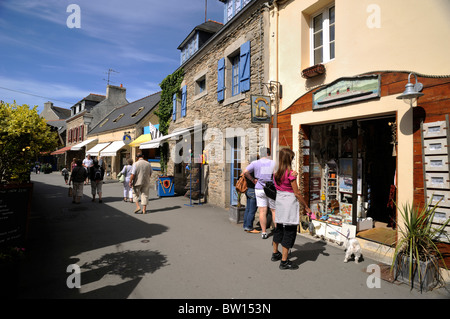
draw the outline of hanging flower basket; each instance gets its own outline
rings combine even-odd
[[[308,79],[325,73],[326,70],[324,65],[322,64],[317,64],[315,65],[310,67],[303,70],[302,71],[302,77]]]

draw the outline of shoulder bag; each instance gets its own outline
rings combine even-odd
[[[264,192],[266,195],[268,197],[273,200],[276,200],[276,197],[277,191],[273,182],[274,181],[267,181],[263,187]]]
[[[235,187],[237,192],[241,193],[245,193],[246,192],[248,188],[246,178],[243,173],[238,180]]]

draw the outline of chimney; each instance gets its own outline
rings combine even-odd
[[[53,105],[53,103],[49,101],[47,102],[45,102],[44,105],[44,110],[48,111],[49,110],[50,110]]]
[[[117,104],[115,103],[122,104],[127,104],[126,97],[126,88],[117,86],[109,85],[107,85],[106,99],[110,100],[113,104]]]

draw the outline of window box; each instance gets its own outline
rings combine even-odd
[[[322,64],[317,64],[313,66],[302,70],[302,77],[308,79],[325,73],[326,70],[324,65]]]

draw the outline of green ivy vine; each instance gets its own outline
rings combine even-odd
[[[184,72],[182,68],[181,68],[166,77],[160,84],[161,89],[162,89],[159,109],[155,113],[159,118],[159,123],[160,131],[163,135],[167,135],[170,124],[172,120],[173,104],[173,95],[179,91],[184,76]],[[165,175],[167,171],[167,165],[169,157],[169,146],[167,142],[161,146],[161,157],[160,161],[162,174]]]

